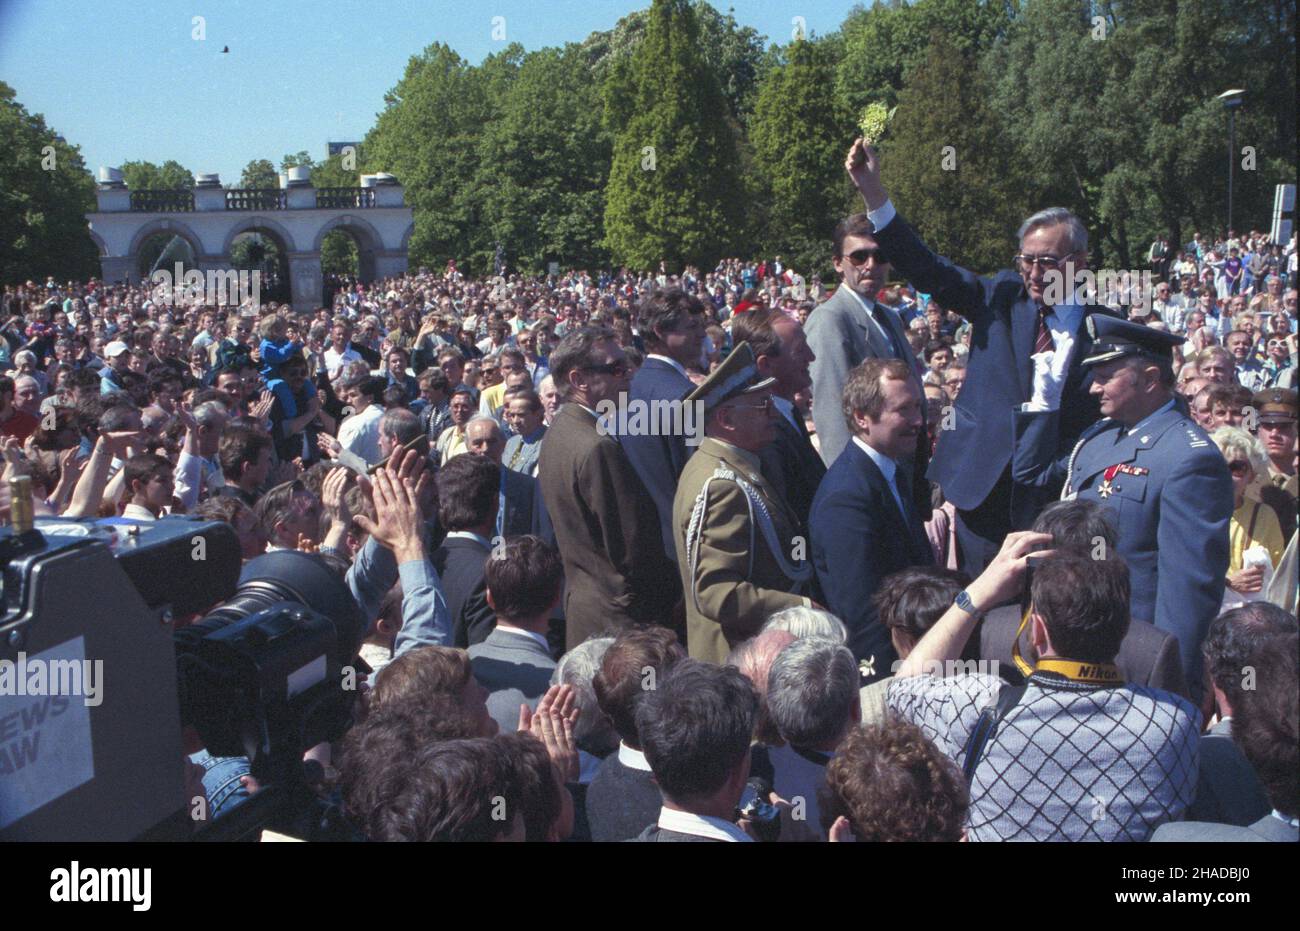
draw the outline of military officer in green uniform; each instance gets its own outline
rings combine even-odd
[[[788,607],[813,605],[805,593],[813,575],[805,541],[799,537],[799,521],[787,504],[776,495],[760,469],[759,451],[774,438],[778,413],[772,398],[773,378],[760,378],[750,345],[743,341],[711,376],[687,395],[685,403],[703,405],[704,438],[680,476],[673,504],[673,529],[686,600],[688,653],[694,658],[722,664],[732,646],[756,634],[768,615]]]

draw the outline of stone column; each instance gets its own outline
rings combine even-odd
[[[375,278],[384,278],[403,275],[408,271],[408,258],[405,250],[375,250]]]
[[[291,286],[292,302],[294,313],[310,313],[320,305],[323,294],[323,277],[319,252],[296,252],[287,254]]]
[[[134,283],[139,283],[140,275],[135,264],[139,258],[135,256],[101,256],[101,280],[111,285],[121,281],[125,282],[129,279]]]

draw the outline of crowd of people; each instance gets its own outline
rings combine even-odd
[[[471,277],[449,267],[337,288],[332,305],[301,313],[277,304],[188,305],[138,282],[28,283],[4,287],[0,341],[0,433],[6,476],[28,475],[39,519],[149,522],[178,515],[230,524],[246,561],[276,549],[307,552],[343,574],[369,626],[356,652],[370,677],[345,738],[311,750],[349,836],[371,840],[818,841],[957,840],[1296,840],[1300,803],[1300,660],[1296,616],[1296,245],[1233,232],[1150,248],[1154,292],[1113,302],[1050,298],[1053,274],[1088,263],[1087,231],[1070,212],[1053,207],[1025,220],[1011,269],[982,277],[930,252],[883,190],[876,153],[856,140],[845,164],[866,208],[837,225],[827,250],[839,281],[803,276],[780,260],[726,260],[710,271]],[[190,747],[191,776],[219,819],[260,789],[246,761]],[[0,482],[0,512],[9,512],[9,482]]]

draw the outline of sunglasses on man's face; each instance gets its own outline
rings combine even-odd
[[[850,253],[846,256],[854,266],[859,266],[864,264],[869,260],[873,260],[877,265],[884,261],[880,248],[861,248]]]
[[[620,376],[626,374],[629,370],[628,364],[625,360],[621,360],[597,366],[588,366],[584,367],[584,371],[595,374],[602,374],[612,376]]]

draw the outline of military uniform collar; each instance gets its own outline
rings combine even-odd
[[[1134,427],[1125,429],[1123,436],[1137,436],[1140,446],[1149,446],[1158,439],[1160,435],[1168,429],[1183,416],[1177,408],[1176,398],[1171,398],[1168,402],[1137,423]]]
[[[766,484],[762,477],[760,461],[757,455],[741,449],[734,445],[713,437],[706,437],[701,444],[700,449],[732,466],[736,470],[743,473],[749,482]]]

